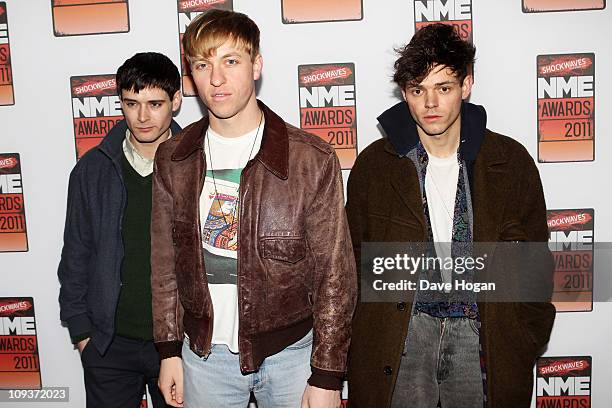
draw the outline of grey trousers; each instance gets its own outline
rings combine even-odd
[[[437,318],[421,312],[412,316],[392,400],[391,408],[434,408],[438,406],[445,408],[483,408],[483,387],[479,348],[478,321],[466,318]]]

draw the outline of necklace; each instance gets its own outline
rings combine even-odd
[[[208,150],[208,161],[210,162],[211,172],[216,200],[219,207],[219,211],[223,218],[225,225],[231,225],[228,221],[227,216],[231,215],[232,223],[234,222],[238,205],[240,200],[239,189],[240,191],[240,184],[236,190],[236,200],[231,212],[226,215],[221,204],[219,196],[216,182],[214,166],[212,160],[212,155],[210,147],[210,138],[208,134],[208,127],[205,134]],[[261,113],[260,119],[248,157],[247,162],[251,160],[255,145],[258,138],[259,133],[260,129],[263,119],[263,110]]]
[[[430,178],[439,197],[443,207],[451,222],[452,223],[454,219],[454,218],[451,212],[448,208],[445,201],[444,197],[441,192],[435,179],[433,168],[433,166],[428,166],[430,167],[427,171],[427,172],[430,176]],[[461,171],[461,167],[459,164],[459,171]]]

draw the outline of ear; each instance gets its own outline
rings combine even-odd
[[[182,102],[182,96],[180,88],[178,91],[176,91],[172,98],[172,111],[175,112],[178,110]]]
[[[262,54],[257,54],[253,62],[253,80],[257,80],[260,78],[263,67],[263,59],[261,55]]]
[[[469,74],[464,78],[462,86],[462,99],[467,99],[469,96],[471,92],[474,80],[473,79],[473,74]]]
[[[404,100],[405,101],[407,102],[406,93],[406,87],[402,87],[404,88],[401,88],[401,92]]]

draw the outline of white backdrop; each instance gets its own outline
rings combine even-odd
[[[69,77],[73,76],[113,73],[125,59],[139,51],[160,51],[180,65],[176,0],[129,0],[130,28],[129,33],[67,37],[54,37],[50,0],[7,0],[15,96],[15,106],[0,106],[0,153],[17,152],[21,154],[29,249],[22,253],[0,253],[0,297],[32,296],[35,302],[40,361],[43,386],[70,386],[71,401],[56,407],[85,407],[80,360],[59,320],[57,266],[61,249],[68,176],[75,163],[75,154]],[[611,110],[612,81],[608,74],[612,68],[612,54],[610,47],[612,10],[557,13],[523,14],[520,1],[495,1],[473,0],[473,36],[477,48],[476,79],[471,101],[486,106],[488,113],[488,128],[522,141],[534,158],[537,153],[536,128],[536,56],[540,54],[594,52],[596,56],[596,161],[583,163],[539,164],[549,209],[595,208],[595,236],[598,241],[612,241],[612,221],[610,211],[609,175],[612,170],[612,127]],[[264,69],[258,97],[288,121],[299,126],[297,66],[301,64],[351,62],[355,64],[359,151],[380,137],[375,117],[397,101],[397,91],[392,81],[393,48],[408,42],[414,31],[413,2],[408,0],[363,0],[363,19],[359,21],[286,25],[281,22],[281,0],[234,0],[234,9],[249,14],[260,27]],[[592,407],[607,408],[612,400],[612,356],[608,348],[612,336],[611,303],[595,303],[592,312],[558,314],[547,355],[556,356],[590,355],[593,359]],[[183,126],[201,118],[202,110],[197,98],[187,97],[176,119]],[[25,407],[23,403],[4,406]]]

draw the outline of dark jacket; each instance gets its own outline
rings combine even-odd
[[[356,272],[344,207],[342,178],[339,163],[333,149],[321,139],[287,124],[266,106],[258,102],[265,116],[265,126],[260,150],[241,172],[240,195],[238,270],[239,338],[240,367],[243,372],[255,372],[265,358],[282,350],[314,329],[310,385],[339,390],[346,368],[346,359],[350,338],[350,324],[356,299]],[[157,151],[153,184],[152,271],[154,338],[162,358],[179,355],[184,330],[189,337],[191,348],[198,356],[210,353],[213,322],[213,311],[203,260],[199,205],[206,167],[202,138],[209,124],[206,117],[185,129],[179,136],[163,143]]]
[[[127,195],[123,181],[121,162],[123,153],[122,144],[126,134],[127,124],[123,119],[115,125],[99,145],[88,152],[78,161],[70,175],[64,236],[64,244],[58,269],[58,275],[61,286],[59,298],[60,308],[60,318],[67,324],[71,338],[77,337],[90,332],[92,344],[103,354],[110,344],[115,333],[115,316],[121,288],[121,267],[124,254],[121,227]],[[182,129],[172,120],[171,129],[174,135]]]
[[[473,237],[475,242],[519,241],[548,242],[545,201],[537,168],[525,148],[515,140],[486,130],[486,115],[482,107],[464,103],[462,108],[460,155],[467,163],[474,217]],[[362,242],[427,242],[427,230],[417,172],[412,161],[404,155],[418,143],[416,126],[405,103],[401,102],[378,117],[387,137],[371,144],[359,155],[349,177],[347,199],[347,212],[356,259],[359,266]],[[480,340],[484,352],[487,375],[488,408],[529,408],[532,395],[533,367],[536,358],[548,341],[556,311],[550,302],[532,303],[479,303],[481,321]],[[350,407],[389,407],[411,314],[410,303],[363,303],[359,302],[355,313],[348,373]],[[552,265],[550,261],[540,274],[548,293],[552,292]]]

